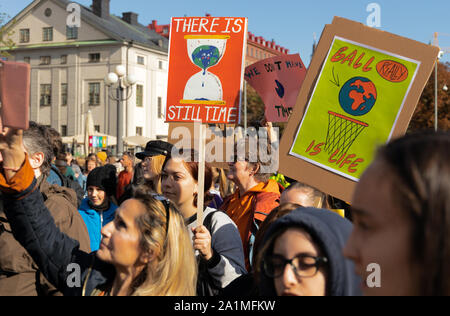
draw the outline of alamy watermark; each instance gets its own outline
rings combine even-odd
[[[381,6],[377,3],[371,3],[367,5],[366,10],[367,12],[371,12],[367,18],[366,22],[367,26],[380,28],[381,26]]]
[[[81,8],[79,4],[75,3],[71,3],[67,6],[66,11],[69,13],[67,17],[66,22],[67,26],[71,28],[77,27],[77,28],[81,27]]]
[[[381,288],[381,268],[379,264],[375,263],[372,263],[367,266],[366,271],[366,272],[370,272],[370,273],[366,279],[366,286],[369,288]]]
[[[206,129],[206,134],[205,141],[206,145],[205,152],[205,161],[209,163],[232,163],[238,161],[246,161],[252,163],[260,163],[260,169],[259,173],[268,174],[277,172],[279,168],[279,128],[275,127],[268,128],[262,127],[258,129],[251,127],[245,129],[241,127],[228,127],[223,130],[215,126]],[[189,128],[181,126],[172,130],[170,137],[173,142],[177,141],[174,145],[171,155],[176,158],[180,158],[189,162],[191,158],[188,150],[193,149],[197,154],[199,151],[201,136],[195,134],[198,129],[194,127],[194,136]],[[194,161],[200,161],[198,155]]]

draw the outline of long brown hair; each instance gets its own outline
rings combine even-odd
[[[377,158],[389,168],[394,190],[392,193],[399,208],[411,218],[414,224],[413,230],[414,238],[411,242],[412,251],[416,256],[415,260],[424,267],[421,282],[422,295],[429,296],[435,296],[450,295],[450,166],[450,133],[428,133],[412,134],[394,141],[384,146],[378,151]]]

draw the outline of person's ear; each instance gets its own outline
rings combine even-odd
[[[249,172],[250,176],[255,176],[258,172],[260,168],[260,164],[258,163],[253,164],[247,163],[247,169]]]
[[[194,194],[194,195],[198,194],[198,184],[194,184],[194,190],[193,188]]]
[[[31,166],[33,169],[37,169],[41,167],[43,165],[45,158],[44,153],[40,152],[37,152],[29,157],[29,161]]]
[[[156,251],[152,250],[148,250],[150,251],[145,251],[140,255],[140,259],[141,263],[146,264],[148,264],[156,259],[157,257]]]

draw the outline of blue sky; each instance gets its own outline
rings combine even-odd
[[[407,37],[421,42],[428,43],[433,39],[434,32],[440,32],[439,41],[441,47],[446,47],[450,50],[450,1],[446,0],[388,0],[277,0],[273,1],[265,0],[226,0],[222,1],[214,0],[170,0],[160,1],[138,0],[111,0],[111,13],[121,16],[122,12],[132,11],[139,13],[139,22],[145,25],[157,19],[159,24],[169,24],[171,16],[202,16],[206,13],[216,16],[241,16],[249,18],[249,31],[268,40],[275,39],[276,43],[289,49],[291,53],[300,53],[305,64],[309,64],[313,41],[313,33],[319,38],[325,24],[331,23],[333,16],[339,16],[360,22],[365,23],[370,13],[365,10],[370,3],[379,3],[381,10],[381,30]],[[29,4],[32,0],[0,0],[0,12],[4,12],[13,17]],[[86,6],[90,6],[93,0],[78,0],[77,2]],[[442,60],[450,62],[450,52]]]

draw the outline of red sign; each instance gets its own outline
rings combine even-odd
[[[250,85],[257,91],[265,104],[265,112],[267,121],[272,122],[287,122],[296,102],[301,86],[306,75],[306,69],[299,55],[288,55],[278,56],[260,61],[247,67],[245,71],[245,78]]]

